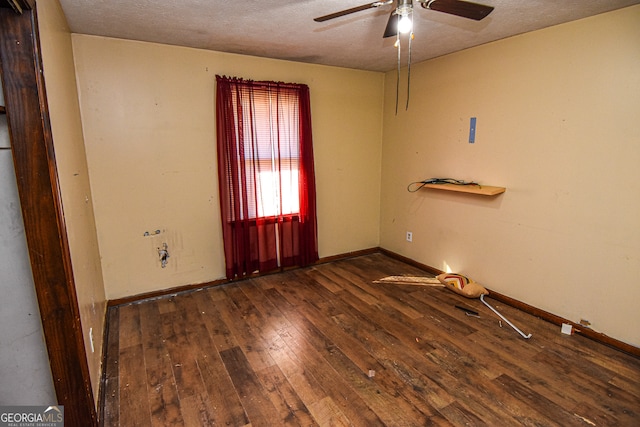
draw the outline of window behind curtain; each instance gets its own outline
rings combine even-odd
[[[219,176],[227,278],[240,277],[258,271],[267,271],[290,265],[305,265],[317,260],[315,201],[315,188],[308,86],[304,85],[249,81],[217,76],[216,118],[217,122]]]
[[[234,219],[243,219],[243,213],[249,213],[247,218],[268,217],[299,213],[298,173],[299,165],[299,98],[297,89],[293,88],[254,84],[256,87],[242,85],[238,87],[239,95],[233,97],[235,111],[241,106],[242,111],[251,113],[242,115],[242,123],[235,122],[240,139],[237,154],[238,168],[245,168],[248,191],[255,192],[256,197],[247,199],[247,210],[239,209],[240,217]]]

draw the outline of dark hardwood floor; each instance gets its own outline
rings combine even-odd
[[[377,284],[373,281],[389,275],[426,275],[416,268],[379,254],[374,254],[113,308],[109,312],[103,424],[107,426],[282,426],[289,425],[418,426],[422,425],[491,426],[640,426],[640,359],[579,336],[562,335],[556,326],[490,299],[491,304],[532,338],[525,340],[476,299],[465,299],[443,288],[392,284]],[[466,316],[455,304],[475,309],[481,317]]]

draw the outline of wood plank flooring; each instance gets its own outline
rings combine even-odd
[[[110,308],[105,370],[103,424],[107,426],[425,426],[640,426],[640,360],[580,336],[564,336],[556,326],[489,299],[499,311],[533,338],[525,341],[478,300],[465,299],[445,289],[425,286],[372,283],[388,275],[427,275],[413,267],[378,253],[163,298]],[[480,318],[468,316],[454,305],[466,306],[480,313]]]

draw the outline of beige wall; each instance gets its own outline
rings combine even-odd
[[[224,270],[217,182],[214,95],[216,74],[259,80],[289,81],[308,84],[311,92],[314,148],[316,166],[319,242],[320,257],[379,246],[379,211],[383,97],[383,74],[228,54],[187,48],[82,35],[72,35],[79,95],[105,286],[107,298],[112,299],[180,286],[207,282],[224,277]],[[167,242],[170,255],[167,267],[161,268],[156,249]],[[161,230],[160,234],[145,237],[143,233]]]
[[[640,5],[507,39],[412,66],[410,110],[394,115],[395,73],[386,74],[382,177],[381,246],[431,266],[466,274],[496,291],[574,321],[587,318],[595,330],[640,347],[639,275],[640,271],[640,11]],[[436,190],[406,191],[408,183],[432,177],[451,177],[507,187],[506,194],[493,198],[447,193]],[[468,144],[469,117],[477,117],[476,143]],[[413,231],[413,243],[405,242],[405,231]]]
[[[97,402],[100,379],[103,334],[106,304],[95,225],[91,191],[85,154],[76,85],[70,32],[60,5],[57,1],[41,1],[37,3],[38,20],[42,52],[44,72],[62,201],[68,236],[75,282],[83,332],[94,396]],[[90,335],[94,335],[92,351]]]

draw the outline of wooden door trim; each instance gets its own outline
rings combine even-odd
[[[0,7],[7,8],[11,8],[18,13],[22,13],[27,10],[34,9],[35,7],[35,0],[0,0]]]
[[[11,8],[0,8],[0,68],[4,90],[7,119],[29,254],[58,405],[64,405],[66,426],[97,426],[97,415],[86,354],[61,198],[43,74],[36,9],[26,10],[17,15]]]

